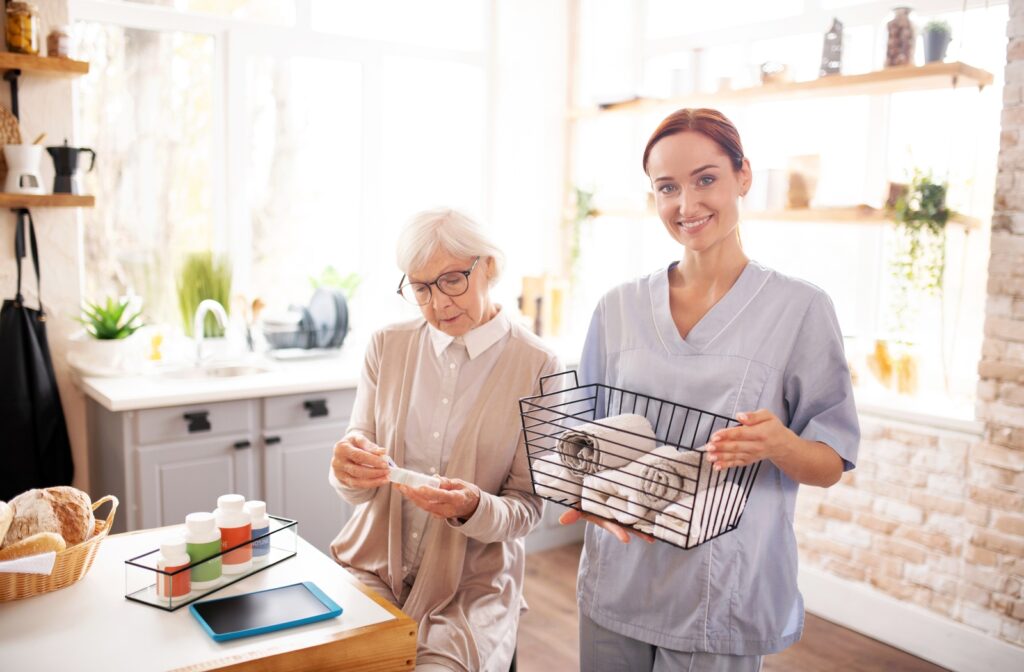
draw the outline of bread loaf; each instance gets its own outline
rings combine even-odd
[[[2,546],[2,542],[13,519],[14,515],[13,508],[8,503],[0,501],[0,546]]]
[[[70,486],[57,486],[44,489],[33,489],[19,495],[9,502],[14,511],[14,518],[4,538],[3,547],[10,545],[41,532],[52,532],[61,536],[68,546],[73,546],[89,538],[93,533],[95,521],[91,506],[91,500],[87,494]]]
[[[59,553],[66,548],[65,540],[59,535],[51,532],[42,532],[30,536],[15,543],[3,547],[0,551],[0,562],[17,558],[30,556],[52,551]]]

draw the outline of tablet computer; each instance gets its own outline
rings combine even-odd
[[[191,604],[189,608],[204,630],[216,641],[225,641],[284,629],[337,617],[343,610],[310,581],[280,587]]]

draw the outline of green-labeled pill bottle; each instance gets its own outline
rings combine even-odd
[[[208,558],[214,558],[196,566],[191,569],[191,584],[193,590],[200,590],[212,587],[219,583],[222,573],[222,559],[218,555],[221,551],[221,534],[216,524],[214,514],[207,512],[197,512],[186,515],[186,531],[185,535],[186,551],[192,564]]]

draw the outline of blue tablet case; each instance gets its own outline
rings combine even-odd
[[[196,603],[189,606],[190,611],[210,637],[217,641],[226,641],[248,636],[257,635],[337,617],[344,610],[329,598],[313,582],[303,582],[265,590]]]

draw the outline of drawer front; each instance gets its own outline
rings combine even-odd
[[[137,412],[136,427],[139,444],[143,445],[193,439],[230,433],[249,432],[254,425],[253,414],[255,403],[247,400],[142,410]]]
[[[264,426],[268,428],[294,427],[298,428],[337,423],[347,423],[355,397],[355,389],[316,392],[268,398],[263,400],[264,408]]]

